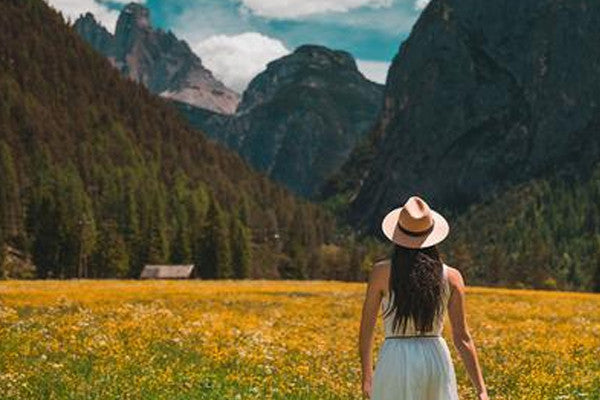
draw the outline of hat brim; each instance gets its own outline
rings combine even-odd
[[[389,212],[384,218],[381,225],[382,230],[385,236],[391,241],[401,246],[409,248],[423,248],[435,245],[443,241],[447,236],[449,232],[449,225],[445,218],[435,211],[431,210],[434,226],[432,230],[426,234],[419,236],[410,235],[402,231],[398,225],[398,219],[402,206]]]

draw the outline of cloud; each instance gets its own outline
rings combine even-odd
[[[414,8],[417,10],[423,10],[428,4],[430,0],[415,0],[414,4]]]
[[[364,7],[376,8],[391,7],[393,0],[242,0],[243,7],[249,10],[255,15],[268,18],[281,19],[294,19],[316,14],[321,14],[331,12],[347,12],[353,9]]]
[[[46,0],[47,3],[54,8],[62,12],[63,16],[73,22],[81,15],[90,12],[95,16],[96,20],[100,22],[109,32],[114,33],[117,20],[119,15],[119,11],[113,8],[110,8],[102,2],[94,0]],[[130,2],[126,0],[111,0],[111,3],[115,3],[124,4]],[[135,1],[139,3],[144,3],[146,0]]]
[[[265,69],[268,62],[290,53],[281,41],[261,34],[257,32],[247,32],[237,35],[215,35],[201,41],[193,46],[193,50],[200,56],[204,65],[219,79],[227,86],[239,92],[243,91],[252,78]]]
[[[375,82],[383,84],[385,83],[389,67],[390,67],[390,62],[378,61],[366,60],[356,59],[357,66],[361,73],[368,79]]]

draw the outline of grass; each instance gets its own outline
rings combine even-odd
[[[365,284],[318,281],[194,281],[176,282],[154,281],[10,281],[0,283],[0,398],[5,399],[326,399],[360,399],[360,368],[356,344]],[[467,293],[468,322],[477,345],[491,399],[600,399],[600,295],[577,293],[497,289],[470,287]],[[448,339],[454,360],[462,399],[474,399],[473,391],[455,350]],[[384,328],[378,321],[374,358],[381,343]],[[446,320],[444,335],[449,339],[449,326]]]

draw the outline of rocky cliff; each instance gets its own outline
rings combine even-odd
[[[108,57],[113,65],[127,76],[145,85],[154,93],[198,107],[225,114],[235,113],[240,96],[228,88],[214,77],[202,64],[201,60],[193,53],[185,41],[180,40],[172,33],[153,28],[150,22],[149,11],[146,7],[132,2],[124,8],[119,17],[114,36],[96,21],[93,15],[89,13],[79,18],[74,25],[75,30],[98,51]]]
[[[366,79],[358,70],[352,55],[342,51],[336,51],[320,46],[306,45],[298,48],[291,54],[270,63],[266,70],[253,79],[244,93],[236,115],[231,117],[209,116],[204,112],[196,112],[190,107],[180,107],[191,122],[231,148],[235,149],[252,165],[299,194],[310,197],[324,181],[341,166],[357,143],[371,129],[381,107],[383,87]]]
[[[461,211],[469,204],[492,198],[515,184],[552,173],[585,174],[600,158],[600,114],[598,108],[600,101],[600,3],[592,0],[569,2],[551,0],[491,2],[486,4],[473,0],[433,0],[424,11],[394,59],[388,75],[383,109],[369,143],[350,159],[342,171],[353,171],[354,197],[349,208],[349,216],[354,225],[376,233],[382,215],[414,193],[421,194],[437,208]]]

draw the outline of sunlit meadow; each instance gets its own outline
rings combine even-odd
[[[360,399],[360,369],[357,346],[358,329],[365,284],[316,281],[311,282],[269,281],[188,281],[182,282],[92,281],[46,282],[0,282],[0,399]],[[482,288],[469,288],[467,295],[468,317],[492,399],[600,399],[600,295]],[[475,399],[466,374],[449,337],[449,325],[447,320],[444,333],[452,352],[463,399]],[[383,327],[378,321],[374,358],[382,341]]]

